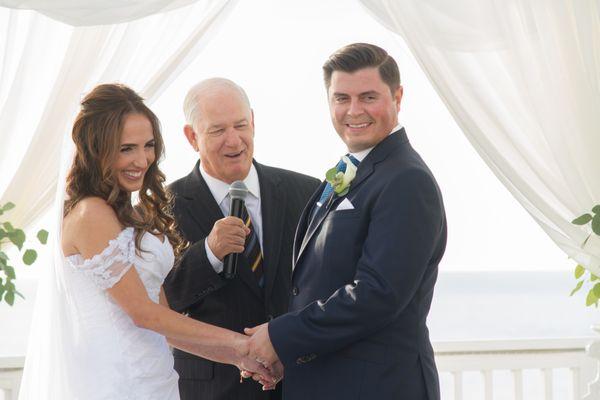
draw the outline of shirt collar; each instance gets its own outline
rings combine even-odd
[[[219,206],[228,194],[230,185],[208,174],[203,167],[202,161],[200,163],[199,170],[217,203]],[[249,194],[260,200],[260,188],[257,171],[254,165],[252,163],[249,173],[243,181],[249,191]]]
[[[370,152],[374,147],[373,147],[354,153],[350,152],[349,154],[351,155],[361,162],[363,161],[363,160]],[[398,123],[392,130],[388,135],[388,136],[397,131],[403,128],[402,124]]]

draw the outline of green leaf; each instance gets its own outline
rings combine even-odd
[[[4,297],[5,302],[11,306],[14,304],[15,295],[13,291],[7,291]]]
[[[6,260],[4,261],[8,260],[8,257],[4,252],[0,251],[0,259],[2,260]]]
[[[577,265],[574,272],[575,279],[579,279],[585,272],[585,268],[581,265]]]
[[[592,209],[592,211],[596,214],[600,213],[600,205],[595,205]]]
[[[593,290],[590,290],[588,293],[586,300],[586,306],[590,306],[598,301],[598,299],[595,294]]]
[[[15,272],[13,267],[8,265],[4,265],[2,269],[3,269],[6,276],[10,279],[16,279],[16,277]]]
[[[583,280],[581,281],[579,281],[574,289],[571,291],[570,296],[573,296],[576,292],[580,290],[584,282]]]
[[[9,202],[2,207],[2,211],[8,211],[14,208],[16,204]]]
[[[596,235],[600,235],[600,214],[597,214],[593,217],[592,222],[592,230]]]
[[[7,236],[7,233],[3,230],[5,229],[0,228],[0,240]]]
[[[19,229],[17,229],[9,233],[9,238],[12,243],[16,245],[19,250],[21,250],[26,239],[26,236],[23,230]]]
[[[9,233],[15,230],[14,229],[14,228],[10,222],[4,222],[3,225],[4,229]]]
[[[590,281],[592,282],[599,279],[599,277],[591,273],[590,274]]]
[[[593,288],[592,290],[597,299],[600,299],[600,283],[596,283]]]
[[[47,242],[48,236],[49,234],[47,230],[42,229],[37,233],[37,237],[40,242],[41,243],[45,245]]]
[[[4,293],[6,290],[2,284],[1,283],[0,281],[0,302],[2,298]]]
[[[29,249],[24,252],[22,259],[26,266],[27,265],[31,265],[36,261],[37,257],[37,253],[35,250]]]
[[[593,217],[592,216],[591,214],[587,213],[578,217],[571,221],[573,223],[571,224],[580,225],[584,225],[591,221]]]
[[[332,182],[334,180],[337,173],[338,172],[336,168],[335,167],[330,169],[326,172],[326,179],[328,182]]]

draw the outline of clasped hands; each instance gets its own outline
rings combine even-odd
[[[264,390],[269,390],[274,389],[276,385],[283,377],[283,367],[273,347],[269,337],[268,328],[268,324],[266,323],[252,328],[246,328],[244,331],[248,337],[246,341],[247,347],[247,353],[245,357],[246,363],[241,364],[240,369],[242,378],[251,378],[261,384]]]

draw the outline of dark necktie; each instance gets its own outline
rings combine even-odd
[[[257,281],[258,285],[262,288],[264,285],[264,278],[262,262],[263,262],[263,256],[258,237],[251,220],[250,215],[244,204],[242,212],[242,219],[250,230],[250,233],[246,236],[245,247],[243,254],[247,259],[250,267]]]

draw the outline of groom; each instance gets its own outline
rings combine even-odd
[[[340,49],[327,60],[323,67],[332,123],[350,152],[327,176],[333,185],[324,183],[313,197],[301,216],[294,243],[294,269],[289,313],[245,332],[251,335],[251,354],[265,363],[281,362],[285,368],[283,400],[370,399],[440,400],[439,382],[426,322],[440,261],[446,245],[446,222],[441,193],[431,172],[409,142],[405,130],[397,121],[403,91],[396,62],[381,48],[369,44],[355,43]]]

